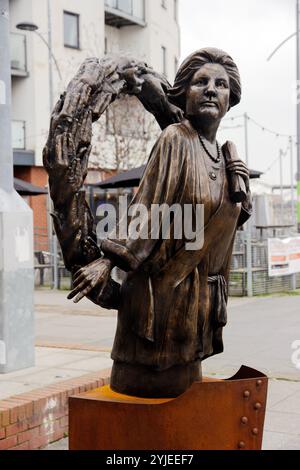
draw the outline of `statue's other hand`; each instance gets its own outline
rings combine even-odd
[[[238,159],[231,162],[226,165],[226,170],[241,176],[244,179],[247,192],[249,191],[249,187],[250,187],[249,181],[250,173],[246,165],[242,160]]]
[[[170,85],[163,76],[159,76],[149,73],[142,76],[144,83],[141,94],[138,96],[145,108],[155,116],[161,128],[163,129],[169,125],[182,122],[184,118],[184,114],[182,110],[170,102],[168,98],[168,90]]]
[[[101,258],[86,266],[78,270],[74,276],[73,283],[73,289],[68,297],[69,301],[75,297],[74,303],[77,303],[90,293],[96,287],[101,291],[100,296],[108,281],[113,267],[113,265],[111,261],[105,258]]]
[[[182,110],[178,107],[168,102],[168,106],[170,119],[172,124],[180,123],[182,122],[184,118],[184,114]]]

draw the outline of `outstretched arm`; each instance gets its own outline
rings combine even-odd
[[[93,227],[94,221],[85,197],[83,186],[87,173],[89,156],[91,149],[92,123],[98,119],[112,102],[122,94],[136,95],[147,110],[154,115],[162,129],[175,122],[179,122],[183,119],[182,112],[168,101],[167,92],[170,85],[164,77],[158,74],[144,63],[132,59],[117,57],[118,58],[88,59],[83,63],[75,77],[69,84],[66,92],[60,99],[53,112],[48,140],[43,153],[44,165],[49,175],[49,185],[54,208],[53,218],[55,228],[62,250],[66,268],[71,271],[74,278],[74,290],[71,296],[78,301],[86,294],[95,302],[106,306],[110,304],[110,297],[118,298],[120,286],[109,278],[113,264],[102,258]]]
[[[48,173],[50,192],[54,210],[53,215],[55,229],[62,249],[66,268],[72,272],[100,257],[100,251],[96,242],[96,236],[93,230],[93,218],[85,199],[85,194],[82,190],[83,184],[87,174],[88,159],[91,148],[90,144],[92,121],[91,112],[88,107],[81,110],[80,121],[70,124],[59,118],[59,114],[64,104],[64,98],[61,98],[53,113],[49,137],[43,155],[44,165]],[[77,125],[81,122],[80,127]]]
[[[76,289],[76,282],[80,277],[79,270],[88,265],[97,263],[97,283],[95,275],[91,281],[93,285],[88,291],[90,300],[106,308],[117,308],[119,299],[119,285],[109,278],[113,267],[112,263],[108,263],[102,258],[93,227],[94,221],[85,197],[85,193],[82,188],[87,172],[88,160],[90,149],[92,119],[90,108],[84,108],[73,126],[69,126],[56,115],[63,109],[65,98],[61,98],[53,113],[49,138],[44,150],[44,164],[49,176],[49,184],[54,210],[53,216],[55,228],[62,250],[66,268],[71,271]],[[76,301],[80,300],[86,293],[77,296]]]

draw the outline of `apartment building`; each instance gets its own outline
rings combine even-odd
[[[51,101],[55,102],[84,59],[89,56],[101,57],[105,54],[123,52],[144,60],[157,70],[165,74],[171,82],[174,78],[180,54],[180,34],[178,22],[178,0],[10,0],[11,48],[12,102],[12,126],[15,176],[38,186],[46,186],[47,177],[42,165],[42,152],[49,126]],[[47,226],[46,196],[39,196],[28,200],[34,212],[34,226],[45,230]],[[35,31],[25,31],[16,27],[21,23],[33,24],[39,28]],[[51,40],[53,53],[52,74],[50,74],[48,51],[49,40]],[[50,76],[52,76],[53,88],[52,95],[50,91]],[[49,35],[49,18],[51,25],[51,39]]]

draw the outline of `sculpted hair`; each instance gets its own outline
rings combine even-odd
[[[207,63],[216,63],[221,65],[225,68],[230,80],[230,107],[237,105],[241,99],[241,83],[239,71],[233,59],[225,52],[216,48],[204,48],[195,52],[186,58],[178,70],[173,87],[169,90],[168,95],[170,102],[181,108],[185,113],[186,101],[186,91],[193,76],[197,70]]]

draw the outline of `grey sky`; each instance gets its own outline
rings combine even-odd
[[[283,134],[296,134],[296,112],[295,97],[296,75],[296,41],[292,38],[268,63],[266,59],[279,43],[296,30],[296,0],[180,0],[180,12],[182,59],[198,48],[209,46],[218,47],[228,52],[239,66],[243,87],[243,95],[241,104],[231,110],[227,117],[234,117],[246,112],[254,119],[267,128]],[[249,166],[254,169],[265,171],[278,156],[281,147],[284,151],[288,146],[288,138],[279,138],[262,131],[250,122],[249,127]],[[241,158],[245,159],[244,144],[244,132],[243,127],[219,131],[219,141],[233,140],[238,146]],[[269,183],[279,183],[279,162],[262,178]],[[290,181],[290,155],[284,158],[284,180],[287,185]],[[223,126],[235,126],[243,124],[243,119],[224,122]],[[296,149],[294,145],[294,167],[296,173]]]

